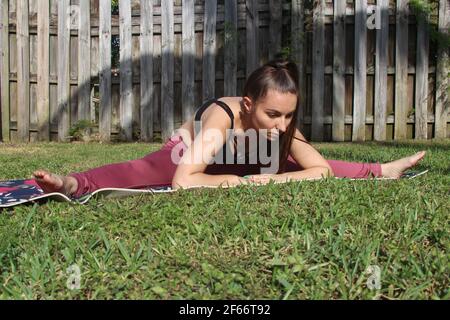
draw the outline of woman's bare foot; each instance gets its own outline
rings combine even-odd
[[[382,176],[384,177],[397,179],[401,177],[402,173],[406,170],[414,166],[424,157],[426,153],[425,151],[421,151],[411,156],[407,157],[387,163],[381,165]]]
[[[33,176],[38,184],[43,190],[45,193],[58,192],[65,193],[63,194],[69,195],[73,194],[77,188],[77,181],[72,177],[66,177],[53,174],[48,172],[44,170],[38,170],[33,173]]]

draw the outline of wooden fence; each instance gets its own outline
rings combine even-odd
[[[301,107],[298,127],[313,141],[344,141],[443,138],[449,137],[448,64],[448,51],[431,42],[428,24],[410,13],[407,0],[366,0],[344,1],[314,0],[229,0],[209,1],[189,0],[119,1],[118,12],[111,9],[111,0],[0,0],[1,132],[3,141],[67,141],[71,127],[84,118],[97,123],[102,139],[108,140],[117,135],[126,140],[138,139],[151,142],[158,137],[167,138],[176,127],[190,117],[203,100],[212,97],[239,95],[248,74],[257,67],[280,52],[288,53],[299,64],[301,95]],[[449,33],[450,0],[438,0],[439,5],[433,16],[441,33]],[[114,65],[115,48],[120,41],[119,66]]]

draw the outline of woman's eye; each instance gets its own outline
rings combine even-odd
[[[292,118],[293,117],[293,113],[291,113],[287,115],[287,118]]]
[[[275,118],[278,116],[275,114],[269,114],[267,115],[271,118]]]

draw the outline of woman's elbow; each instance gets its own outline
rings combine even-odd
[[[323,174],[322,174],[324,178],[330,177],[334,177],[334,173],[331,167],[329,166],[323,168]]]
[[[326,166],[319,166],[320,170],[319,172],[321,177],[323,178],[334,177],[334,174],[331,168],[332,167]]]
[[[174,178],[172,181],[172,189],[175,190],[179,189],[180,188],[185,188],[189,186],[189,182],[185,179],[179,178]]]
[[[189,176],[185,174],[175,174],[175,175],[172,180],[172,189],[176,190],[177,189],[181,188],[185,188],[189,186],[190,185]]]

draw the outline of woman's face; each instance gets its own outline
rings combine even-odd
[[[269,89],[265,97],[261,98],[254,103],[247,97],[244,98],[244,104],[251,115],[251,125],[255,130],[266,129],[268,130],[267,138],[271,140],[277,139],[281,133],[286,131],[293,118],[297,104],[297,95],[290,93],[282,93],[275,90]]]

